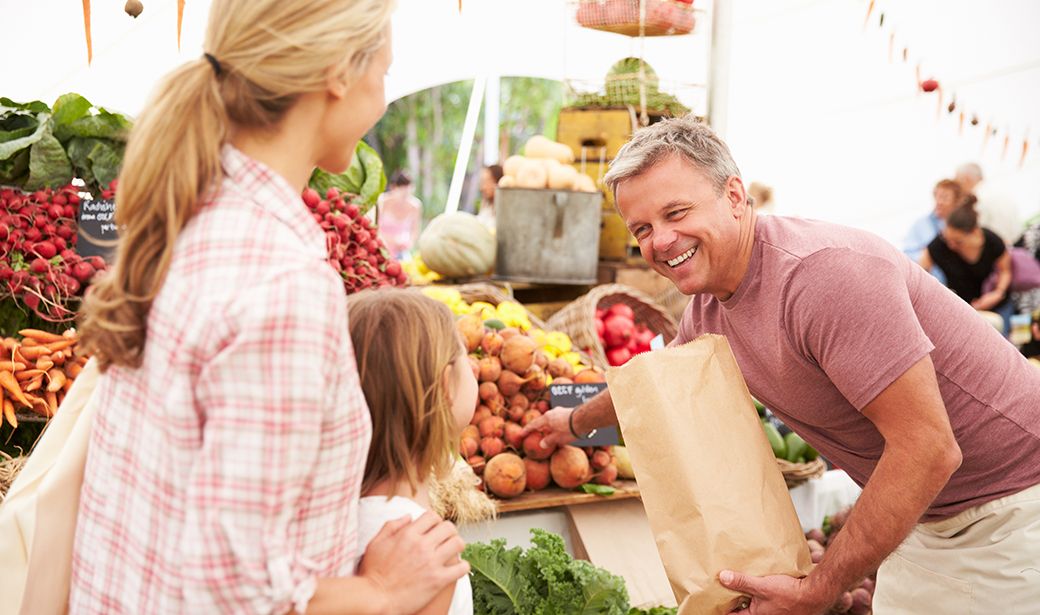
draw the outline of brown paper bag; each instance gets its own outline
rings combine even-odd
[[[638,355],[623,366],[607,371],[608,385],[658,549],[682,615],[728,614],[740,602],[740,595],[723,587],[717,580],[718,572],[728,569],[755,575],[784,574],[802,577],[811,570],[810,556],[797,515],[728,342],[722,336],[706,335],[684,345]]]

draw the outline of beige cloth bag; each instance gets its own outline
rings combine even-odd
[[[783,574],[800,577],[811,571],[810,555],[795,509],[729,344],[723,336],[706,335],[686,344],[638,355],[623,366],[607,371],[607,381],[623,436],[630,455],[651,529],[682,615],[724,615],[735,608],[741,597],[718,582],[717,574],[726,569],[756,575]]]
[[[99,376],[96,360],[91,359],[77,377],[71,388],[0,505],[0,560],[3,564],[0,579],[0,615],[54,615],[67,613],[73,545],[80,493],[95,406],[91,401]]]

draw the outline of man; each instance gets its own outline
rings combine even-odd
[[[880,564],[874,613],[1026,613],[1040,602],[1040,374],[966,304],[891,245],[868,233],[820,222],[774,216],[756,217],[748,206],[744,186],[728,148],[710,129],[691,118],[664,121],[639,131],[619,153],[604,180],[615,193],[617,206],[650,266],[692,297],[674,343],[683,343],[707,332],[726,335],[752,394],[827,457],[846,470],[864,489],[847,523],[815,570],[802,580],[784,576],[751,577],[734,571],[721,571],[720,582],[752,597],[748,611],[751,615],[822,613],[856,580]],[[562,444],[593,428],[617,421],[608,391],[576,409],[555,408],[525,429],[547,433],[542,445]]]
[[[978,200],[976,208],[980,215],[980,225],[997,233],[1009,245],[1014,244],[1023,233],[1023,225],[1015,202],[1006,195],[998,192],[989,183],[984,181],[981,167],[975,163],[966,163],[957,168],[954,180],[960,185],[966,194],[974,194]]]

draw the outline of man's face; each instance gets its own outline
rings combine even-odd
[[[736,290],[742,276],[740,257],[741,218],[750,214],[741,180],[731,176],[721,196],[706,174],[677,156],[672,156],[662,160],[645,172],[625,180],[617,186],[616,195],[618,208],[630,231],[638,241],[643,257],[654,270],[671,280],[682,293],[689,295],[707,292],[725,299]]]

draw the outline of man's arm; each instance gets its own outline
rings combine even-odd
[[[961,454],[955,439],[939,392],[931,359],[927,355],[899,377],[862,410],[864,415],[873,422],[885,440],[885,451],[844,527],[828,549],[823,560],[808,577],[800,580],[785,576],[752,577],[737,573],[729,583],[725,574],[719,576],[727,587],[753,596],[754,613],[822,613],[853,583],[875,569],[905,538],[960,464]]]
[[[574,433],[584,434],[596,428],[617,424],[616,414],[609,391],[605,389],[583,404],[574,409],[559,407],[554,408],[526,426],[523,431],[524,436],[533,432],[541,432],[546,435],[541,444],[545,449],[568,444],[575,439],[571,429],[572,412]]]

